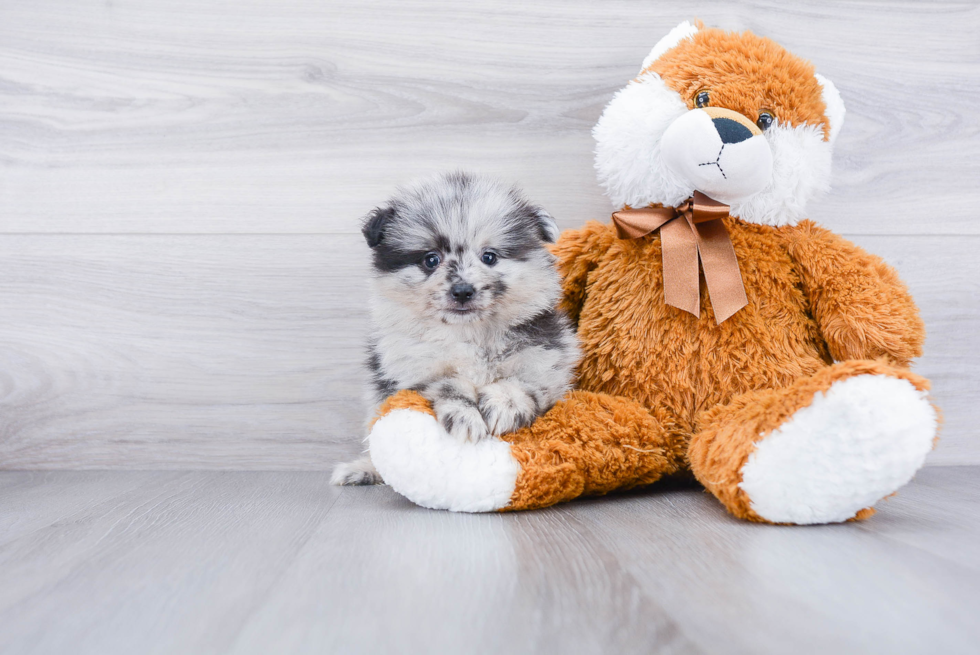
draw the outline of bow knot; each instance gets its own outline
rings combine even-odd
[[[663,262],[664,293],[665,303],[700,317],[700,279],[699,266],[703,268],[706,283],[717,323],[721,323],[747,304],[746,296],[733,246],[722,220],[729,215],[729,207],[696,191],[693,196],[677,207],[651,207],[636,209],[626,209],[613,213],[612,218],[620,238],[639,238],[659,229],[661,238]]]

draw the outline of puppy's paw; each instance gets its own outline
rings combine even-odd
[[[505,380],[484,387],[480,390],[479,401],[479,409],[491,433],[497,436],[515,431],[520,428],[531,424],[536,417],[536,409],[534,400],[515,382]]]
[[[474,405],[453,404],[447,407],[436,407],[435,409],[438,420],[449,434],[461,440],[476,442],[488,437],[490,433],[487,425],[479,409]]]
[[[355,461],[341,464],[336,466],[331,477],[331,484],[341,486],[354,486],[383,484],[382,478],[368,456]]]

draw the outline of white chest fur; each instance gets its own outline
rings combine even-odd
[[[508,374],[504,340],[483,332],[478,328],[456,325],[402,325],[398,327],[392,326],[376,331],[374,336],[382,370],[385,377],[395,382],[398,388],[412,388],[439,378],[456,377],[466,379],[476,386],[487,385]]]

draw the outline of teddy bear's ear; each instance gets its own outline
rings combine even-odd
[[[830,124],[830,130],[829,141],[832,145],[839,133],[843,123],[846,111],[841,97],[834,84],[827,78],[818,73],[814,76],[822,88],[822,97],[826,106],[826,116]]]
[[[645,70],[657,59],[684,39],[693,36],[699,29],[698,25],[693,24],[688,21],[684,21],[674,28],[656,44],[649,54],[644,60],[641,68],[641,72]]]

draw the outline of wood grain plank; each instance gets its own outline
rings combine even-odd
[[[0,514],[0,546],[35,533],[56,524],[69,524],[94,506],[112,506],[119,503],[120,498],[131,498],[134,490],[174,480],[181,474],[174,472],[155,472],[137,475],[92,475],[81,472],[22,471],[18,472],[5,472],[0,478],[0,488],[2,492],[2,510]]]
[[[386,487],[336,489],[323,472],[100,472],[0,473],[0,488],[18,488],[16,499],[0,493],[0,526],[23,514],[23,501],[36,503],[35,526],[0,544],[0,650],[21,653],[296,653],[461,652],[484,653],[755,653],[974,652],[980,634],[974,618],[980,607],[980,577],[974,545],[980,512],[979,466],[927,469],[873,518],[860,524],[804,527],[763,526],[733,520],[707,493],[681,486],[580,501],[547,510],[516,514],[462,515],[417,508]]]
[[[514,515],[462,515],[428,511],[413,505],[384,487],[347,490],[278,586],[240,634],[231,652],[362,653],[392,652],[555,653],[687,653],[700,652],[676,626],[668,610],[643,592],[597,539],[573,519],[549,512]],[[331,617],[322,622],[313,617]]]
[[[20,235],[0,240],[0,419],[0,469],[107,468],[325,469],[362,449],[362,342],[367,324],[365,305],[367,248],[357,236],[38,236]],[[975,362],[980,285],[973,273],[973,253],[980,245],[976,237],[868,237],[860,237],[860,244],[896,265],[921,305],[929,334],[925,354],[916,369],[933,380],[935,398],[946,414],[942,440],[929,461],[934,464],[980,463],[980,446],[975,438],[980,378]]]
[[[328,512],[340,492],[329,484],[327,474],[212,473],[201,475],[183,473],[164,478],[158,473],[92,473],[83,474],[98,485],[141,482],[134,491],[107,503],[82,493],[91,505],[62,521],[63,512],[46,506],[47,527],[0,547],[0,648],[6,652],[31,653],[226,653],[232,641]],[[66,505],[78,504],[69,496],[78,492],[77,485],[61,485],[48,480],[37,494],[60,499]]]
[[[880,511],[873,522],[860,523],[860,527],[881,537],[895,540],[941,557],[980,572],[980,520],[974,517],[980,495],[980,476],[976,467],[970,466],[927,467],[916,475],[913,486],[880,504]]]
[[[942,424],[939,444],[926,462],[933,464],[980,464],[980,445],[976,438],[978,399],[980,395],[980,373],[975,355],[980,344],[980,335],[976,328],[980,317],[974,316],[980,306],[980,282],[976,274],[975,250],[980,244],[972,239],[953,237],[857,236],[852,239],[867,250],[882,257],[898,270],[918,304],[926,326],[927,337],[923,356],[914,365],[914,370],[932,380],[932,395],[942,412]]]
[[[566,226],[608,215],[609,207],[592,175],[590,129],[614,91],[624,86],[657,39],[694,12],[709,24],[767,34],[816,63],[839,87],[850,110],[838,145],[834,194],[812,205],[812,216],[843,232],[875,234],[979,234],[974,209],[978,200],[980,124],[972,108],[980,104],[980,9],[975,2],[735,2],[701,2],[695,11],[682,3],[576,2],[266,2],[262,0],[153,3],[39,0],[0,6],[0,232],[141,233],[353,233],[354,221],[401,183],[421,174],[456,167],[474,168],[520,182]]]
[[[980,578],[975,569],[877,534],[878,516],[861,526],[846,524],[808,528],[754,525],[731,518],[709,494],[672,490],[652,493],[664,496],[669,511],[651,511],[650,494],[638,494],[614,503],[602,498],[564,506],[561,511],[574,512],[614,554],[643,587],[676,613],[682,631],[696,636],[697,644],[707,652],[746,653],[909,652],[973,652],[980,634],[974,618],[980,607]],[[973,538],[973,528],[959,529],[955,520],[923,521],[936,505],[919,506],[918,485],[915,481],[899,493],[907,513],[895,518],[924,541],[952,542],[957,549]],[[975,524],[979,498],[973,493],[960,520],[968,526]],[[889,502],[880,512],[886,518],[892,510]],[[956,483],[951,480],[942,487],[950,491]]]
[[[5,307],[0,339],[0,434],[2,467],[171,468],[214,466],[220,468],[325,469],[338,459],[357,454],[364,417],[361,402],[366,257],[353,247],[355,237],[175,237],[17,237],[0,243],[0,306]]]

